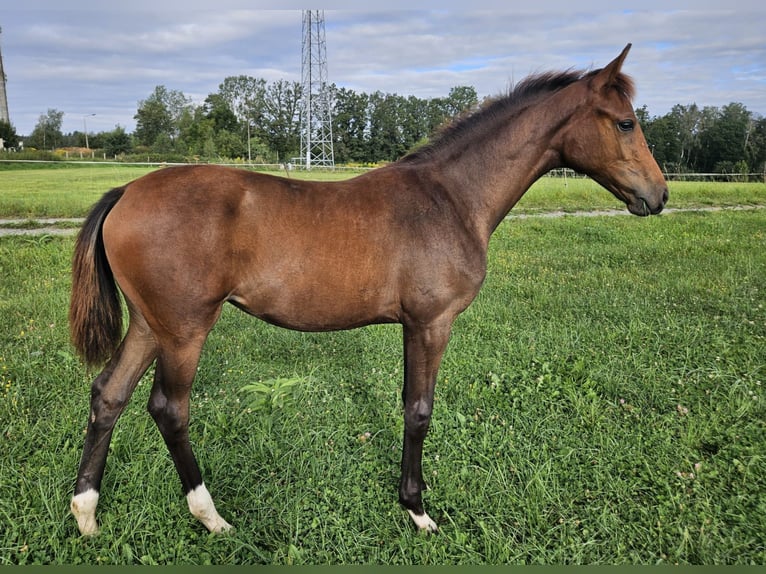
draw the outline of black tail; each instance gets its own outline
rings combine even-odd
[[[122,334],[122,311],[119,294],[103,245],[102,228],[104,219],[122,196],[125,191],[124,187],[114,189],[105,194],[92,209],[85,221],[76,241],[73,258],[72,279],[72,289],[69,313],[70,332],[73,345],[87,364],[92,365],[100,364],[108,360],[119,344]]]

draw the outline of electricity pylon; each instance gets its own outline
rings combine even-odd
[[[9,114],[6,87],[6,77],[3,66],[1,48],[0,51],[0,121],[10,123],[10,118]],[[2,29],[0,26],[0,34],[2,33]]]
[[[300,162],[308,171],[314,166],[327,167],[334,167],[334,161],[331,120],[331,105],[328,81],[324,10],[304,10],[302,28],[303,41],[302,48],[302,107],[301,153]]]

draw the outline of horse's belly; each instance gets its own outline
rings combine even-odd
[[[270,323],[287,328],[302,331],[326,331],[348,329],[370,324],[399,321],[400,304],[393,290],[384,285],[373,287],[362,284],[341,284],[326,280],[309,281],[304,276],[303,280],[284,282],[252,290],[238,290],[229,297],[229,301],[241,309]]]

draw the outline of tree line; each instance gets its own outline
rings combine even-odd
[[[87,148],[102,150],[108,156],[133,156],[168,161],[211,161],[246,160],[258,163],[287,163],[299,155],[302,119],[300,83],[281,80],[271,82],[245,75],[226,78],[215,93],[209,94],[202,104],[196,105],[183,93],[160,85],[145,99],[138,102],[135,129],[131,134],[119,125],[113,131],[88,134]],[[478,92],[471,86],[454,86],[445,97],[425,99],[382,92],[364,93],[331,85],[330,92],[334,156],[337,164],[373,164],[395,160],[422,143],[443,124],[479,105]],[[766,119],[750,111],[741,103],[731,103],[720,108],[677,105],[664,116],[651,116],[645,105],[636,111],[653,154],[664,171],[674,173],[698,172],[711,173],[749,173],[766,171]],[[50,108],[47,113],[41,115],[32,133],[20,139],[10,125],[0,125],[0,136],[8,147],[14,147],[23,138],[25,148],[48,150],[65,147],[86,147],[85,132],[60,133],[64,113]]]
[[[740,103],[731,103],[720,108],[711,106],[700,108],[695,104],[674,106],[671,111],[660,117],[650,117],[645,105],[637,111],[649,146],[663,171],[670,173],[716,173],[739,174],[766,172],[766,118],[755,115]]]

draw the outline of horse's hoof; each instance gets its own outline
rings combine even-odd
[[[70,509],[77,521],[80,534],[84,536],[93,536],[99,534],[99,528],[95,516],[95,511],[98,503],[99,493],[92,488],[82,493],[74,495],[70,503]]]
[[[425,512],[419,515],[415,513],[411,510],[407,509],[408,512],[412,519],[415,523],[419,530],[429,533],[434,533],[438,532],[438,527],[434,521]]]

